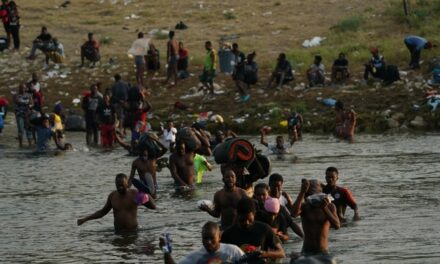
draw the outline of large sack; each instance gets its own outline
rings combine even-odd
[[[151,159],[157,159],[161,157],[166,151],[162,145],[161,145],[153,134],[147,133],[145,133],[140,136],[138,144],[138,149],[140,154],[145,148],[148,152],[148,158]]]
[[[249,171],[250,175],[258,175],[260,179],[262,179],[266,177],[270,174],[271,165],[270,161],[268,157],[257,152],[256,157],[252,163],[251,163],[247,169]]]
[[[195,151],[201,147],[201,143],[199,139],[196,135],[194,130],[192,128],[188,127],[184,127],[179,130],[176,136],[176,142],[184,142],[185,144],[186,150],[191,151]]]
[[[80,115],[72,114],[74,115],[68,115],[66,118],[64,129],[67,131],[86,131],[86,123],[84,117]]]
[[[226,141],[216,146],[214,150],[214,155],[216,163],[221,164],[230,162],[234,162],[239,164],[245,167],[249,166],[255,158],[255,150],[252,144],[248,141],[244,139],[234,138]]]

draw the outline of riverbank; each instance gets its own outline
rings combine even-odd
[[[362,65],[369,59],[369,47],[378,45],[389,63],[405,68],[409,55],[403,44],[403,37],[407,34],[422,34],[433,39],[434,43],[440,43],[435,30],[440,21],[435,15],[439,10],[436,3],[412,4],[412,16],[402,18],[400,6],[394,1],[361,1],[354,4],[350,1],[321,1],[317,4],[300,1],[282,1],[259,3],[249,2],[239,6],[227,1],[221,4],[181,1],[170,6],[165,3],[140,1],[74,1],[65,8],[50,3],[31,0],[20,4],[22,20],[22,49],[20,53],[3,52],[0,56],[0,64],[4,65],[0,77],[0,93],[10,99],[20,83],[28,80],[32,72],[37,72],[41,79],[48,112],[57,101],[61,101],[68,111],[81,113],[80,107],[72,103],[93,83],[101,81],[104,89],[111,86],[114,73],[121,73],[124,79],[134,83],[134,62],[125,54],[138,31],[150,32],[155,29],[166,30],[150,35],[161,51],[162,67],[166,37],[163,33],[182,19],[190,28],[177,32],[177,38],[184,41],[190,52],[190,72],[194,75],[173,87],[167,87],[160,84],[164,74],[164,67],[149,85],[153,109],[149,116],[153,127],[157,129],[160,123],[172,118],[178,123],[195,121],[200,113],[209,112],[222,115],[227,126],[240,133],[255,134],[263,124],[272,126],[276,132],[286,132],[278,123],[286,119],[285,112],[296,110],[303,115],[305,120],[304,131],[315,133],[331,133],[334,129],[334,114],[332,108],[323,105],[321,100],[327,98],[343,101],[347,107],[353,108],[358,114],[357,133],[382,133],[386,131],[438,131],[440,127],[440,114],[434,113],[425,105],[425,81],[430,77],[427,62],[431,56],[440,54],[439,50],[424,51],[422,69],[416,72],[410,72],[398,82],[386,88],[377,83],[362,86],[359,82],[363,73]],[[235,102],[236,90],[230,76],[219,74],[216,79],[218,96],[211,100],[197,93],[201,62],[204,54],[203,44],[208,38],[214,42],[224,36],[234,36],[244,52],[256,50],[260,81],[250,90],[251,100],[247,103]],[[306,89],[304,72],[316,53],[322,54],[328,72],[332,61],[340,51],[345,52],[350,60],[351,81],[346,86],[314,88]],[[47,25],[50,32],[66,46],[67,60],[65,66],[58,68],[52,66],[46,70],[42,70],[43,58],[42,54],[34,61],[25,61],[31,41],[37,34],[41,25]],[[265,87],[278,52],[286,52],[295,70],[296,82],[285,86],[280,90],[266,90]],[[102,44],[103,62],[95,68],[79,68],[79,47],[89,31],[93,31]],[[327,38],[318,46],[306,49],[301,46],[302,42],[315,36],[321,36]],[[173,108],[177,100],[191,107],[194,111],[184,112]],[[312,12],[323,14],[318,21],[311,21],[309,16]],[[288,10],[298,10],[294,17]]]

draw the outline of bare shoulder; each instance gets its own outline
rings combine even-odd
[[[243,196],[247,196],[248,195],[246,191],[244,189],[240,188],[238,188],[238,193],[242,195]]]

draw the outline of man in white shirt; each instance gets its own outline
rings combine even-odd
[[[176,139],[177,130],[174,126],[173,122],[170,120],[168,120],[166,126],[167,127],[162,130],[162,138],[161,142],[171,153],[174,149],[174,147]]]
[[[294,139],[292,138],[290,139],[290,143],[285,143],[284,141],[284,137],[280,135],[276,137],[276,143],[274,144],[269,144],[266,139],[266,135],[270,130],[271,129],[267,127],[263,127],[260,131],[260,143],[265,146],[274,154],[280,155],[281,154],[286,154],[291,153],[291,150],[294,143]]]
[[[207,222],[202,229],[202,235],[203,247],[190,253],[177,263],[182,264],[194,264],[217,263],[236,263],[244,254],[242,250],[237,246],[229,244],[220,243],[220,238],[221,236],[219,227],[216,223],[212,222]],[[166,245],[165,241],[161,237],[160,244],[160,248],[164,250],[164,264],[174,264],[176,263],[173,259],[169,250],[165,245]]]

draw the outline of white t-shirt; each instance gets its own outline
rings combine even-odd
[[[287,143],[286,143],[284,144],[283,145],[283,149],[279,149],[276,144],[268,144],[268,146],[267,146],[270,151],[272,151],[273,154],[287,154],[291,152],[291,145]]]
[[[170,148],[170,144],[173,143],[175,143],[176,139],[177,129],[174,127],[172,127],[168,132],[168,129],[163,129],[163,133],[162,144],[168,149]]]
[[[234,263],[240,259],[244,254],[242,250],[238,247],[236,245],[226,244],[221,243],[219,248],[216,252],[212,253],[207,252],[205,248],[203,247],[198,250],[194,251],[190,253],[183,259],[177,263],[182,264],[195,264],[218,263]]]

